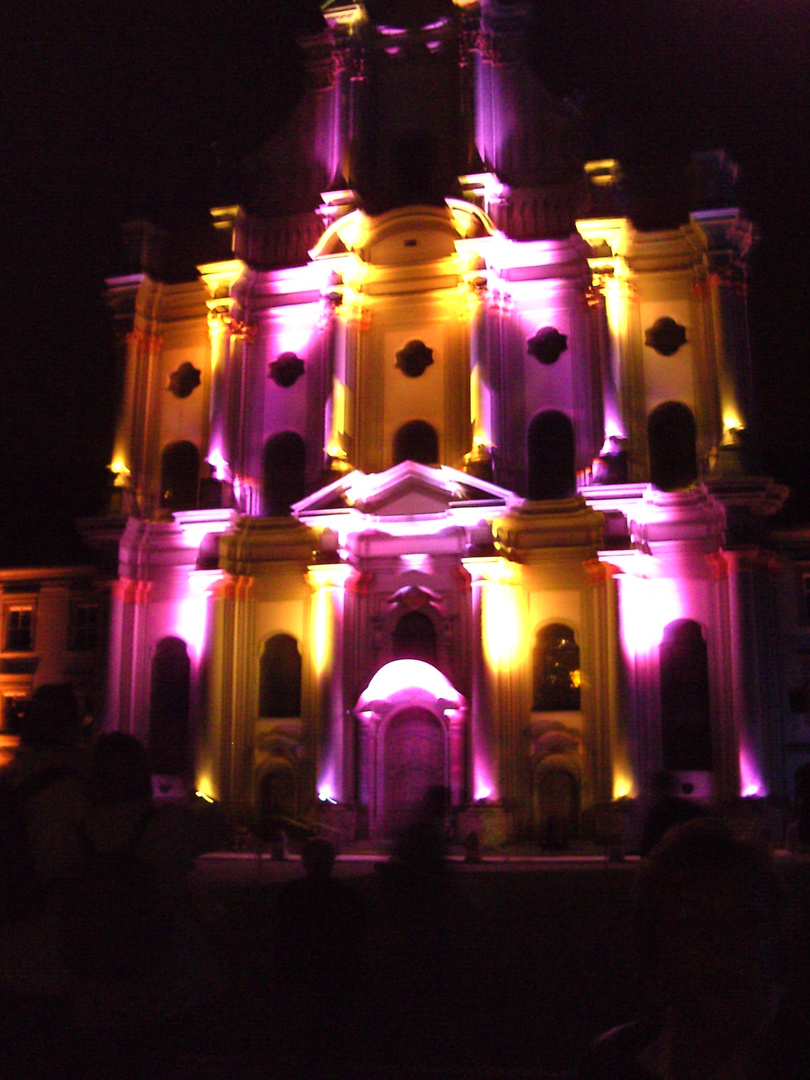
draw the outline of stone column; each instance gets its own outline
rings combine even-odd
[[[313,592],[310,608],[310,654],[313,679],[313,719],[318,728],[313,737],[316,747],[316,785],[319,796],[332,799],[341,804],[351,801],[353,794],[347,783],[348,755],[352,749],[344,724],[343,664],[343,619],[345,582],[352,572],[351,567],[341,563],[314,564],[308,568],[307,580]]]

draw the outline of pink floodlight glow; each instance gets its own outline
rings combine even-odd
[[[479,745],[473,752],[473,788],[474,798],[477,803],[484,800],[494,802],[498,801],[498,791],[495,776],[495,768],[483,745]]]
[[[339,799],[339,789],[336,780],[336,772],[339,767],[339,752],[333,744],[322,748],[322,752],[318,767],[317,791],[319,802],[335,804]]]
[[[219,447],[215,446],[211,451],[206,459],[208,463],[212,467],[214,474],[214,478],[218,481],[226,481],[228,473],[228,462],[225,460]]]
[[[660,645],[665,627],[675,620],[690,616],[686,601],[691,582],[666,578],[645,578],[625,573],[619,580],[621,595],[621,636],[624,649],[629,657],[647,656]]]
[[[742,797],[764,796],[767,792],[756,762],[751,753],[746,748],[741,747],[739,755],[740,781],[740,789]]]
[[[400,560],[403,565],[403,570],[426,573],[430,573],[432,565],[432,561],[429,555],[422,553],[416,554],[404,554],[400,556]]]
[[[174,602],[174,634],[185,641],[192,659],[198,661],[201,655],[205,641],[207,625],[207,595],[189,595]]]
[[[617,417],[606,415],[605,422],[605,439],[616,438],[625,438],[625,432]]]

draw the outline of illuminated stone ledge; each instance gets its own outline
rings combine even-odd
[[[628,522],[633,541],[643,552],[658,556],[674,553],[706,554],[719,551],[725,539],[725,513],[720,502],[710,496],[701,484],[685,491],[663,492],[649,486],[641,503],[636,506]]]
[[[493,531],[497,546],[506,556],[520,558],[523,552],[546,548],[583,548],[593,555],[603,541],[603,515],[589,507],[583,497],[577,496],[570,499],[541,502],[532,502],[525,500],[512,506],[509,513],[493,521]]]
[[[313,554],[318,548],[317,534],[294,518],[257,518],[243,517],[237,521],[235,527],[222,535],[220,542],[220,567],[233,575],[258,573],[262,564],[269,564],[287,561],[298,562],[304,567],[313,561]]]

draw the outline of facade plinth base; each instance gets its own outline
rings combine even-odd
[[[327,802],[318,802],[317,817],[318,831],[323,838],[330,841],[339,849],[344,844],[357,839],[357,811],[355,807],[350,805]]]
[[[457,819],[457,832],[459,840],[463,842],[472,833],[477,833],[481,848],[500,848],[513,838],[515,831],[515,814],[499,805],[476,805],[459,812]]]

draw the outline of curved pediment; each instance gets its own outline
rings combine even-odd
[[[414,206],[392,210],[373,219],[360,255],[367,264],[386,266],[430,262],[454,256],[456,252],[455,243],[459,237],[451,211],[446,207]]]
[[[352,252],[364,262],[372,265],[393,266],[435,261],[456,255],[456,241],[484,238],[493,234],[494,228],[490,219],[479,207],[459,199],[451,199],[445,207],[413,206],[396,209],[375,217],[370,217],[361,210],[356,210],[341,217],[330,226],[309,254],[314,259],[345,255]]]

